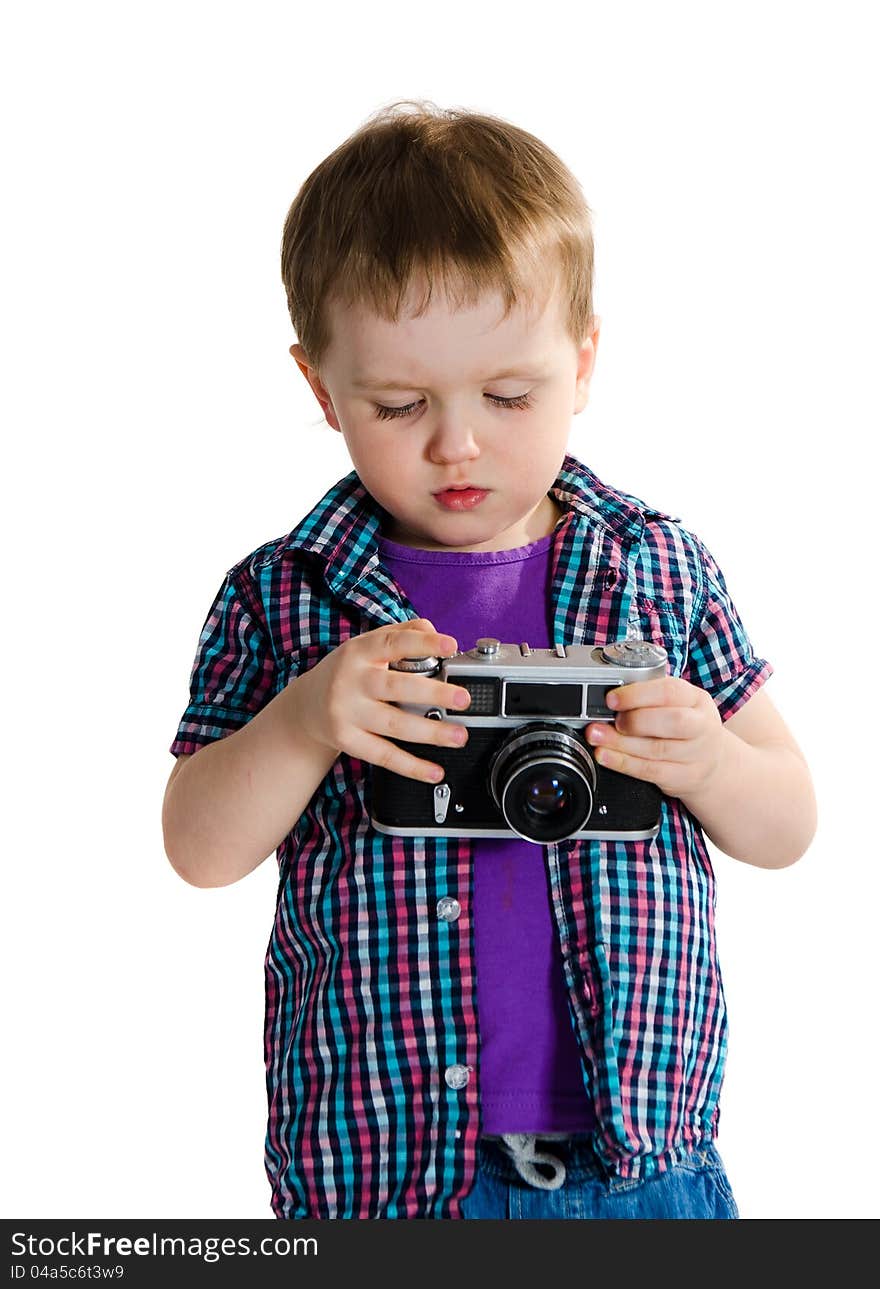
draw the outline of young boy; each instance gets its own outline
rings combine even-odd
[[[282,272],[298,342],[290,351],[355,465],[286,536],[266,542],[228,570],[201,632],[163,810],[166,854],[181,877],[205,888],[238,881],[276,849],[281,879],[266,963],[267,1167],[275,1215],[286,1218],[737,1217],[716,1139],[727,1020],[712,923],[716,887],[703,833],[731,857],[768,869],[794,863],[816,829],[812,780],[799,748],[762,687],[773,667],[755,655],[718,566],[703,543],[676,519],[604,483],[565,451],[572,417],[586,406],[600,330],[592,311],[591,215],[575,178],[539,139],[497,118],[419,104],[378,114],[324,160],[304,183],[285,220]],[[663,793],[660,833],[649,841],[568,840],[540,847],[521,838],[391,837],[370,825],[370,766],[435,783],[443,769],[399,744],[445,749],[467,739],[462,726],[401,711],[403,702],[459,711],[469,695],[459,686],[389,668],[398,659],[468,649],[483,635],[540,648],[641,637],[668,650],[668,676],[622,687],[614,724],[586,723],[584,741],[602,766],[657,784]]]

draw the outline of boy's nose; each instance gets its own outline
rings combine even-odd
[[[446,425],[435,430],[429,445],[430,460],[435,464],[446,465],[477,458],[480,452],[470,427]]]

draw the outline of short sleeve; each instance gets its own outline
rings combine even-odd
[[[718,564],[703,543],[693,534],[689,534],[694,544],[700,565],[702,592],[699,596],[689,639],[688,659],[682,673],[683,678],[707,691],[715,702],[722,720],[726,721],[761,687],[774,671],[769,661],[756,655]]]
[[[224,579],[203,625],[190,675],[190,700],[181,717],[176,736],[169,749],[173,755],[192,754],[204,745],[233,733],[256,715],[272,696],[276,668],[265,625],[259,613],[259,606],[241,593],[233,573],[229,572]]]

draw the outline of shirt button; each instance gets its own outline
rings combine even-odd
[[[469,1080],[471,1067],[459,1064],[454,1064],[446,1068],[444,1077],[448,1086],[453,1089],[458,1090],[466,1086]]]
[[[461,912],[461,907],[459,901],[452,897],[442,897],[437,904],[437,917],[445,921],[450,922],[457,920]]]

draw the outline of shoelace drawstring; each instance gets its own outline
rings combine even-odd
[[[496,1139],[512,1160],[519,1174],[532,1185],[539,1188],[551,1190],[556,1189],[563,1184],[567,1173],[563,1161],[551,1153],[537,1150],[536,1145],[538,1140],[566,1140],[570,1134],[566,1133],[513,1133],[502,1134]],[[537,1169],[539,1164],[548,1165],[553,1171],[553,1177],[547,1177]]]

